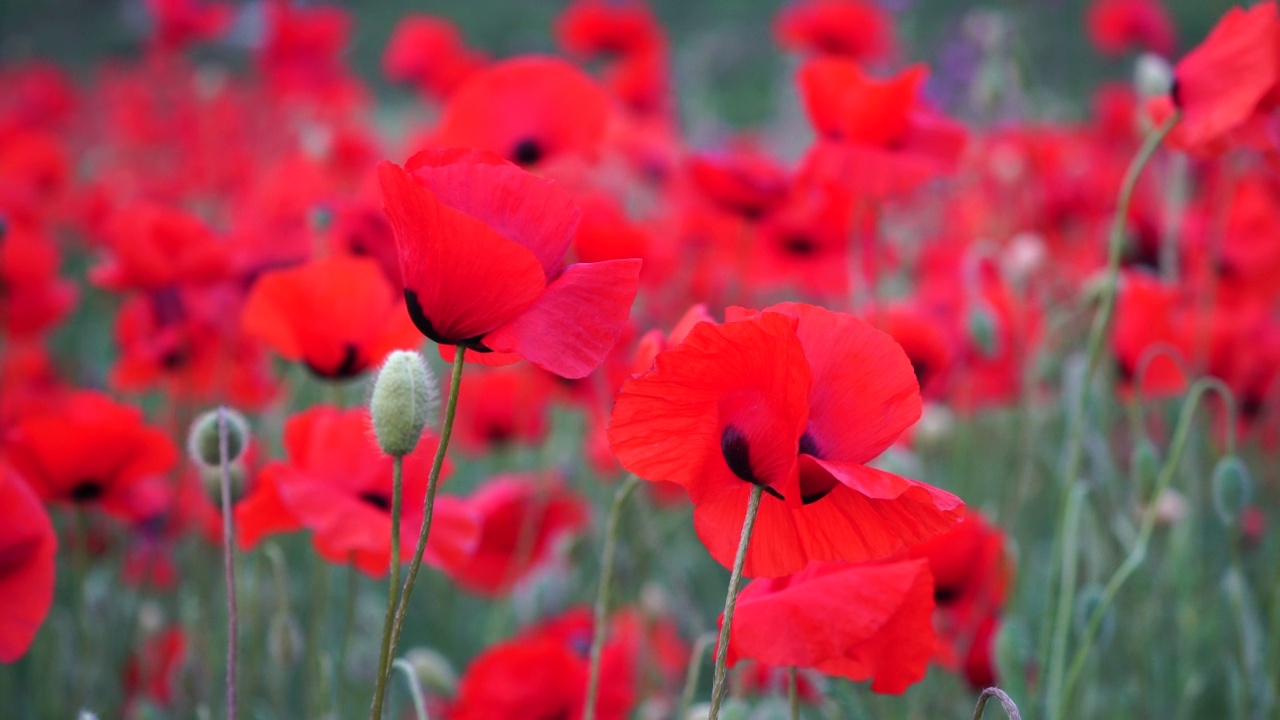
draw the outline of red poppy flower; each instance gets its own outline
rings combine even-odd
[[[154,516],[166,506],[165,486],[161,481],[178,460],[177,448],[164,432],[144,424],[142,413],[134,407],[117,403],[103,395],[87,391],[70,395],[57,407],[43,413],[22,418],[3,440],[8,459],[44,500],[100,508],[108,514],[127,520],[137,520]]]
[[[908,356],[923,397],[937,397],[940,393],[953,353],[944,325],[919,309],[907,306],[901,306],[884,310],[876,316],[878,326],[902,346]]]
[[[159,49],[167,51],[178,50],[193,42],[215,39],[228,28],[233,18],[233,7],[221,2],[204,2],[200,0],[146,0],[145,4],[153,19],[152,40]]]
[[[649,7],[640,0],[625,0],[621,2],[610,2],[603,0],[576,0],[568,5],[556,21],[555,32],[559,44],[568,51],[587,58],[602,54],[627,56],[648,52],[665,44],[665,37],[661,26]]]
[[[592,639],[592,623],[590,610],[573,610],[539,627],[532,628],[516,638],[493,646],[473,660],[460,682],[456,701],[449,714],[450,720],[544,720],[548,718],[580,718],[583,713],[588,672],[588,656]],[[604,648],[596,716],[602,720],[625,720],[634,702],[634,672],[632,652],[617,641],[610,641]]]
[[[273,375],[265,347],[240,331],[238,313],[227,311],[241,304],[241,290],[224,285],[205,288],[171,288],[133,295],[125,301],[116,318],[115,335],[120,354],[109,373],[109,384],[119,391],[140,392],[160,388],[173,398],[182,398],[203,402],[230,400],[236,406],[246,409],[258,409],[276,396],[279,386]]]
[[[265,468],[256,474],[247,494],[234,505],[234,526],[239,546],[244,552],[254,547],[265,538],[275,534],[293,532],[303,529],[303,525],[281,499],[278,482],[283,472],[276,470],[266,473]],[[221,537],[221,520],[219,512],[217,536]],[[217,508],[210,507],[212,511],[217,512]]]
[[[935,177],[953,171],[967,140],[964,127],[924,107],[919,95],[927,74],[926,68],[917,65],[886,81],[868,77],[854,61],[828,57],[809,60],[800,70],[799,84],[810,120],[825,140],[818,142],[805,160],[802,176],[814,175],[841,180],[855,191],[879,197],[908,191]]]
[[[1133,47],[1147,50],[1167,56],[1173,51],[1175,43],[1175,32],[1172,20],[1160,0],[1094,0],[1088,10],[1086,21],[1090,39],[1097,48],[1110,55],[1118,55]]]
[[[1182,365],[1193,360],[1191,343],[1178,317],[1179,298],[1182,294],[1176,288],[1164,286],[1156,279],[1141,273],[1127,273],[1117,297],[1115,321],[1111,333],[1111,345],[1115,357],[1118,380],[1126,393],[1137,389],[1137,373],[1143,368],[1141,392],[1146,397],[1168,396],[1180,393],[1187,384],[1186,371]],[[1155,351],[1161,348],[1173,351],[1174,358],[1165,353],[1157,355]]]
[[[691,156],[688,162],[690,177],[698,190],[720,208],[750,219],[757,218],[783,201],[789,191],[789,181],[784,170],[775,162],[763,154],[746,148],[741,148],[721,155],[700,154]]]
[[[1222,148],[1229,134],[1243,126],[1275,89],[1280,73],[1280,20],[1275,2],[1270,0],[1247,9],[1233,8],[1226,13],[1202,43],[1180,60],[1175,68],[1175,81],[1168,101],[1183,114],[1171,137],[1174,143],[1192,152],[1209,153]],[[1221,82],[1224,77],[1234,78],[1231,83]]]
[[[289,461],[268,464],[261,473],[275,486],[283,505],[298,522],[312,531],[314,548],[322,558],[337,564],[352,562],[365,574],[380,578],[388,572],[390,555],[392,480],[392,458],[381,453],[368,432],[371,422],[365,409],[340,410],[327,406],[317,406],[293,416],[286,422],[284,442]],[[477,522],[460,499],[441,495],[435,499],[432,530],[424,560],[437,567],[470,551],[477,539]],[[438,441],[428,432],[404,460],[401,526],[401,550],[404,561],[411,560],[423,516],[423,504],[430,468]],[[448,475],[448,464],[441,476]]]
[[[969,511],[964,520],[949,532],[913,548],[908,552],[911,557],[926,559],[934,578],[934,600],[937,606],[934,623],[939,635],[937,657],[944,666],[954,669],[962,669],[974,688],[988,687],[996,682],[991,646],[1012,578],[1012,566],[1006,555],[1004,534],[985,520],[980,513]]]
[[[874,3],[863,0],[805,0],[785,7],[775,20],[774,29],[779,44],[788,49],[839,56],[861,63],[872,62],[886,58],[893,52],[895,44],[895,30],[892,16]]]
[[[465,453],[478,456],[489,452],[500,451],[513,445],[536,446],[546,438],[548,427],[548,415],[552,389],[550,376],[533,367],[496,368],[470,373],[460,389],[453,438],[459,449]]]
[[[383,57],[383,71],[392,82],[411,83],[423,95],[440,98],[445,97],[464,80],[488,61],[483,54],[468,49],[458,28],[446,19],[424,14],[408,14],[401,18],[394,29]]]
[[[479,490],[466,500],[469,510],[477,516],[480,524],[479,540],[472,551],[452,560],[445,568],[445,572],[462,587],[475,593],[488,596],[504,595],[529,574],[548,562],[557,545],[561,540],[585,527],[589,518],[589,511],[582,501],[557,482],[521,475],[502,475],[484,481]]]
[[[259,52],[259,62],[275,90],[282,93],[346,93],[350,91],[341,55],[350,35],[351,19],[346,9],[333,5],[297,6],[287,0],[274,0],[266,5],[266,34]]]
[[[832,298],[848,298],[850,278],[849,242],[853,213],[853,198],[848,192],[831,182],[795,184],[785,201],[763,219],[756,273],[761,283],[769,287],[790,287],[814,296]]]
[[[198,218],[183,211],[157,204],[138,202],[119,211],[110,222],[107,230],[108,256],[89,272],[91,281],[100,286],[114,290],[153,290],[186,283],[207,283],[227,278],[231,269],[227,245],[213,234]]]
[[[931,618],[934,609],[932,580],[927,563],[918,559],[878,564],[816,563],[791,576],[750,582],[739,594],[729,642],[730,664],[745,657],[772,665],[812,668],[855,681],[871,680],[873,692],[899,694],[924,677],[934,646]]]
[[[496,63],[471,75],[450,96],[428,145],[440,147],[469,147],[491,152],[522,166],[538,166],[565,157],[591,159],[604,137],[609,111],[608,98],[599,85],[582,71],[564,60],[538,56],[522,56]]]
[[[49,611],[53,597],[57,540],[52,524],[41,502],[23,478],[7,465],[0,463],[0,663],[12,663],[25,654]]]
[[[622,465],[643,478],[672,481],[684,486],[695,504],[694,526],[713,557],[727,567],[733,563],[752,485],[765,488],[743,572],[749,577],[774,577],[798,571],[814,560],[866,561],[882,558],[948,529],[961,515],[962,501],[945,491],[866,466],[920,416],[921,401],[910,363],[900,347],[887,336],[856,318],[803,304],[781,304],[752,316],[738,309],[724,325],[698,324],[680,346],[658,355],[652,371],[626,382],[617,397],[609,429],[610,442]]]
[[[123,681],[127,717],[136,717],[136,709],[141,701],[145,701],[163,708],[170,708],[176,699],[180,674],[187,657],[187,641],[183,629],[177,625],[156,632],[144,640],[141,647],[131,654],[125,667]]]
[[[246,332],[259,338],[286,359],[303,362],[317,376],[330,379],[342,379],[356,376],[380,361],[392,350],[414,348],[421,342],[411,320],[401,311],[393,288],[374,259],[332,256],[294,268],[265,273],[253,284],[242,312],[242,322]]]
[[[75,303],[78,293],[75,285],[58,277],[59,255],[57,247],[51,239],[34,231],[16,227],[0,228],[0,326],[7,337],[30,338],[46,332],[65,318]]]
[[[72,389],[61,377],[48,351],[39,340],[19,340],[7,341],[0,359],[0,386],[5,389],[0,395],[0,433],[23,417],[40,414],[58,406]]]
[[[471,355],[507,354],[509,361],[520,356],[561,377],[583,378],[598,366],[619,338],[637,291],[641,261],[636,259],[562,265],[581,213],[565,191],[552,181],[540,179],[488,153],[464,150],[419,152],[402,169],[386,161],[378,165],[384,200],[400,253],[405,298],[410,317],[425,336],[442,345],[462,345],[476,351]]]

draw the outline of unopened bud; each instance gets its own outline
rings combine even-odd
[[[416,676],[425,691],[438,697],[452,697],[455,693],[458,681],[456,673],[448,659],[435,650],[419,647],[410,650],[405,654],[405,659],[413,669]]]
[[[374,384],[370,405],[370,412],[377,441],[385,454],[395,457],[402,457],[409,454],[416,446],[436,403],[436,389],[434,380],[424,359],[418,352],[398,350],[389,354],[381,367]]]
[[[193,422],[188,438],[188,450],[192,460],[198,465],[205,468],[219,468],[221,463],[221,432],[220,425],[225,425],[226,439],[226,462],[232,463],[242,455],[248,444],[249,435],[247,422],[241,414],[228,408],[223,407],[203,413]],[[225,422],[220,424],[220,414],[225,418]]]
[[[221,469],[215,468],[200,467],[199,470],[201,482],[207,497],[216,505],[220,506],[222,502],[221,479]],[[247,486],[247,471],[242,463],[236,462],[228,465],[228,472],[231,488],[231,500],[233,504],[237,502],[244,497]]]
[[[1133,78],[1134,88],[1139,98],[1161,97],[1168,94],[1173,86],[1174,76],[1173,70],[1169,63],[1166,59],[1151,53],[1144,53],[1136,61]]]
[[[1166,487],[1155,499],[1155,516],[1157,525],[1161,527],[1171,527],[1178,524],[1187,517],[1190,511],[1190,506],[1185,496],[1175,489]]]

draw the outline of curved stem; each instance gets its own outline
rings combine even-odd
[[[435,496],[454,422],[466,349],[457,345],[439,443],[431,467],[424,502],[424,515],[413,558],[399,598],[389,642],[388,660],[393,659],[403,627],[413,587],[420,569],[430,530]],[[381,669],[375,695],[371,720],[379,720],[386,686],[391,667],[390,663]]]
[[[389,671],[388,667],[392,635],[400,585],[400,573],[402,561],[400,555],[400,522],[402,507],[403,456],[394,456],[393,461],[393,480],[391,514],[391,549],[389,557],[389,579],[388,601],[384,620],[374,700],[371,709],[374,720],[381,717],[381,706]]]
[[[1069,428],[1064,455],[1063,491],[1064,495],[1063,512],[1055,544],[1063,549],[1059,562],[1060,582],[1056,612],[1045,615],[1052,620],[1051,642],[1047,666],[1046,698],[1050,720],[1061,718],[1062,697],[1061,693],[1067,641],[1075,590],[1074,544],[1062,542],[1068,534],[1078,530],[1069,524],[1070,498],[1081,470],[1087,399],[1100,358],[1116,300],[1119,270],[1128,212],[1134,190],[1142,170],[1165,138],[1177,123],[1180,116],[1175,112],[1166,122],[1149,133],[1128,168],[1121,184],[1116,210],[1109,236],[1106,273],[1099,308],[1094,317],[1086,343],[1086,365],[1079,389],[1073,400],[1068,418]]]
[[[237,700],[237,679],[238,623],[233,540],[234,528],[229,459],[226,407],[218,407],[219,459],[223,528],[223,547],[228,623],[226,670],[226,711],[228,720],[236,720],[238,715]]]
[[[675,718],[682,720],[687,717],[696,692],[700,673],[702,655],[705,651],[718,637],[713,633],[705,633],[697,639],[691,651],[686,672],[684,687],[682,693],[678,712]]]
[[[417,720],[428,720],[428,715],[426,707],[424,694],[413,666],[407,661],[403,659],[397,659],[392,664],[392,669],[399,669],[404,675],[409,689]]]
[[[1021,720],[1020,714],[1016,705],[1010,696],[999,688],[991,687],[982,691],[976,704],[972,720],[981,720],[985,711],[985,707],[990,698],[994,697],[999,701],[1009,720]]]
[[[616,552],[618,529],[622,506],[641,481],[637,476],[631,475],[616,491],[607,519],[601,570],[601,578],[594,610],[593,638],[590,653],[590,666],[583,720],[594,720],[595,716],[602,656],[610,598],[613,569]]]
[[[1231,402],[1230,391],[1217,378],[1203,378],[1194,383],[1182,408],[1172,441],[1169,455],[1161,469],[1153,494],[1142,516],[1138,537],[1131,551],[1106,584],[1100,599],[1089,615],[1081,640],[1081,644],[1074,656],[1062,688],[1062,713],[1083,668],[1084,663],[1100,628],[1106,612],[1114,601],[1120,589],[1134,572],[1143,564],[1159,512],[1156,500],[1169,486],[1184,450],[1195,413],[1205,393],[1215,391],[1223,395]],[[1229,440],[1229,444],[1234,449],[1234,440]]]
[[[763,490],[762,485],[753,485],[748,504],[736,557],[729,584],[723,616],[723,621],[717,646],[711,704],[708,720],[717,720],[720,707],[725,695],[726,687],[726,666],[727,648],[737,596],[751,536]]]

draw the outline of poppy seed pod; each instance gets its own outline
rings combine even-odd
[[[201,468],[218,468],[222,463],[219,422],[219,412],[225,413],[226,441],[226,462],[230,464],[237,460],[247,448],[249,438],[248,425],[244,417],[236,411],[225,407],[202,413],[192,424],[188,439],[188,451],[191,458]]]
[[[423,357],[417,351],[394,351],[387,356],[374,383],[370,405],[370,412],[377,441],[383,452],[394,457],[402,457],[409,454],[416,446],[437,401],[437,393],[434,379]]]

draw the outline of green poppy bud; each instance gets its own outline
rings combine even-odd
[[[406,456],[415,448],[437,401],[436,385],[424,358],[417,351],[394,351],[387,356],[374,383],[370,405],[370,411],[376,437],[383,452],[394,457]]]
[[[188,438],[188,451],[191,458],[201,468],[219,468],[221,463],[221,452],[219,415],[224,414],[225,420],[227,463],[233,463],[241,456],[247,447],[249,439],[248,424],[241,414],[228,408],[224,407],[202,413],[192,424]]]

